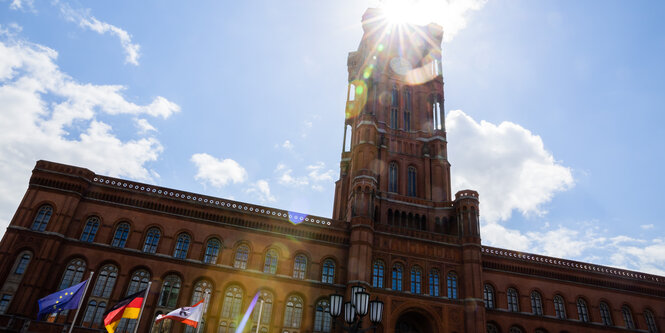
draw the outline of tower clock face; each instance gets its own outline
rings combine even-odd
[[[409,61],[403,58],[399,57],[395,57],[390,60],[390,67],[392,71],[399,75],[404,75],[408,73],[413,67]]]

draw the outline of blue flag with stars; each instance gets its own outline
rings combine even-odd
[[[38,319],[42,319],[46,315],[53,313],[58,313],[64,310],[77,309],[85,291],[87,280],[78,284],[49,295],[38,300],[39,310]]]

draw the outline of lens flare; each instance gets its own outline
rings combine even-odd
[[[239,324],[237,330],[235,331],[239,332],[243,332],[245,327],[252,312],[258,300],[260,293],[258,291],[250,303],[248,308]]]

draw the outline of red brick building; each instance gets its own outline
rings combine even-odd
[[[349,88],[345,122],[345,136],[332,219],[186,192],[99,175],[82,168],[43,161],[36,164],[26,192],[0,244],[0,331],[59,332],[74,318],[74,311],[49,317],[47,322],[36,322],[37,299],[87,278],[92,270],[95,274],[76,325],[77,333],[101,329],[101,313],[123,297],[142,289],[152,282],[140,327],[140,332],[186,332],[180,323],[151,324],[156,315],[206,299],[205,332],[235,332],[241,317],[254,295],[260,293],[264,301],[260,321],[256,308],[246,328],[270,333],[341,332],[340,322],[333,331],[328,296],[333,293],[350,294],[350,286],[361,285],[386,305],[377,332],[657,332],[665,327],[665,277],[483,246],[479,234],[479,194],[473,190],[451,191],[444,116],[441,59],[442,27],[435,25],[390,27],[377,10],[368,10],[363,17],[364,36],[357,51],[348,54]],[[137,321],[122,321],[119,331],[131,329]]]

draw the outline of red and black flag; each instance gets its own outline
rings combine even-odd
[[[104,325],[109,333],[114,333],[115,329],[122,318],[134,319],[138,319],[141,311],[142,305],[145,299],[146,289],[126,297],[121,300],[104,314]]]

